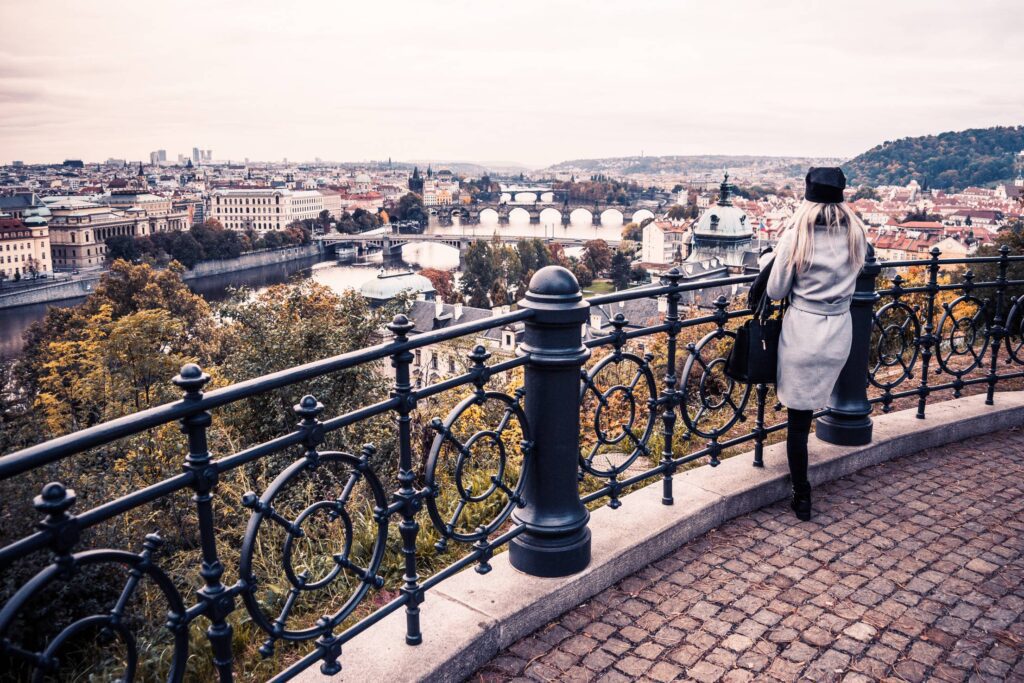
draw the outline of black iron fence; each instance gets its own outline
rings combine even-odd
[[[118,646],[117,674],[128,681],[138,676],[141,644],[130,614],[145,583],[148,603],[162,603],[167,654],[161,677],[182,681],[190,654],[190,625],[204,620],[214,667],[221,680],[232,680],[239,658],[231,621],[241,611],[265,636],[258,652],[268,657],[279,641],[309,643],[307,654],[294,657],[274,680],[287,680],[318,661],[325,675],[340,671],[342,645],[398,609],[406,612],[408,645],[421,643],[420,606],[427,591],[470,565],[484,574],[495,551],[508,546],[512,565],[537,576],[561,576],[584,569],[590,558],[589,506],[604,500],[615,509],[626,488],[660,478],[665,505],[673,505],[673,474],[699,460],[715,466],[731,448],[753,444],[753,466],[762,466],[763,445],[786,425],[779,419],[771,387],[734,384],[722,370],[738,321],[751,313],[723,296],[702,310],[683,305],[696,290],[745,285],[752,275],[689,283],[674,269],[656,285],[584,300],[570,272],[553,266],[538,272],[517,311],[414,336],[412,322],[400,314],[389,326],[390,342],[207,392],[208,376],[196,365],[185,365],[173,381],[185,393],[181,399],[0,457],[0,480],[16,477],[129,436],[178,421],[185,436],[183,472],[87,510],[75,511],[74,481],[47,484],[33,502],[41,518],[37,530],[0,549],[3,572],[47,552],[45,568],[17,586],[5,580],[6,601],[0,613],[0,645],[5,671],[30,671],[40,680],[55,677],[75,657],[93,654],[68,645],[85,634]],[[1024,376],[1024,298],[1012,294],[1024,281],[1007,276],[1024,259],[1003,249],[997,257],[949,259],[879,263],[869,256],[852,303],[854,339],[849,360],[816,429],[820,439],[852,445],[870,441],[872,403],[888,410],[901,399],[916,399],[921,418],[932,394],[984,384],[990,404],[999,382]],[[219,407],[311,379],[382,360],[394,367],[393,389],[388,399],[324,420],[324,407],[312,395],[298,399],[296,430],[236,452],[213,455],[206,439]],[[199,538],[196,600],[187,605],[182,589],[161,567],[159,529],[138,529],[139,549],[81,549],[84,532],[147,505],[191,490]],[[469,372],[417,389],[409,373],[416,349],[522,323],[526,327],[516,357],[489,365],[490,354],[480,345],[469,355]],[[248,464],[290,450],[296,454],[265,489],[240,497],[250,514],[237,567],[225,568],[218,526],[219,478]],[[18,625],[32,619],[32,602],[55,595],[74,601],[75,591],[57,591],[97,571],[124,571],[124,585],[110,605],[52,626],[49,637],[26,640]],[[322,449],[327,435],[379,415],[393,415],[398,437],[397,487],[389,491],[372,465],[373,444],[353,453]],[[583,335],[592,309],[653,297],[665,303],[652,325],[631,325],[623,314],[612,315],[607,334]],[[436,435],[427,454],[415,452],[411,417],[426,398],[469,387],[468,397],[430,423]],[[422,522],[432,526],[438,549],[462,545],[461,559],[426,578],[420,576]],[[382,600],[382,560],[391,543],[402,556],[401,586]],[[297,624],[298,602],[325,595],[330,608],[311,623]],[[889,287],[875,288],[882,267],[925,270],[918,284],[896,274]],[[334,529],[317,553],[299,549],[314,529]],[[262,577],[269,556],[286,578],[271,592]],[[492,380],[522,367],[523,387],[513,390]],[[993,276],[983,280],[966,268],[989,269]],[[941,274],[959,266],[954,279]]]

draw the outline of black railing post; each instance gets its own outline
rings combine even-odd
[[[392,356],[392,365],[395,370],[395,381],[392,396],[398,399],[399,463],[398,480],[401,486],[395,497],[402,520],[399,525],[405,569],[401,591],[407,596],[406,609],[406,644],[417,645],[422,643],[419,606],[424,600],[417,567],[416,540],[419,528],[416,516],[422,506],[422,500],[414,486],[416,479],[413,463],[410,414],[415,405],[410,374],[410,365],[415,358],[410,350],[402,350]],[[399,314],[386,326],[394,334],[394,342],[401,344],[408,340],[408,334],[414,329],[414,325],[404,314]]]
[[[217,547],[217,533],[213,508],[213,494],[218,478],[217,469],[213,467],[207,441],[207,430],[213,421],[209,411],[199,411],[181,419],[181,428],[188,438],[188,452],[183,469],[193,473],[193,500],[196,504],[202,561],[200,573],[205,585],[197,592],[203,605],[203,613],[211,623],[206,632],[211,645],[214,664],[223,683],[233,681],[232,664],[233,657],[232,648],[233,628],[227,620],[234,608],[234,595],[221,581],[225,569],[219,558]],[[172,382],[185,392],[184,401],[199,401],[203,395],[203,388],[210,380],[210,376],[192,363],[183,366]]]
[[[871,405],[867,397],[868,369],[873,323],[873,307],[879,297],[875,290],[876,279],[881,269],[880,264],[875,260],[873,249],[869,244],[865,263],[858,277],[851,304],[852,340],[849,357],[839,376],[828,403],[828,413],[816,420],[816,434],[821,441],[841,445],[862,445],[870,443],[872,436]]]
[[[525,336],[518,352],[529,359],[525,369],[525,413],[534,439],[533,464],[528,472],[523,495],[525,506],[513,513],[515,520],[525,525],[525,531],[509,543],[511,565],[528,574],[549,577],[563,576],[578,572],[589,564],[591,537],[588,527],[589,513],[580,500],[578,489],[578,472],[580,413],[580,369],[591,353],[582,344],[582,326],[588,319],[588,304],[583,301],[578,282],[569,270],[557,266],[548,266],[538,271],[531,280],[528,292],[519,305],[533,311],[533,315],[525,324]]]
[[[673,474],[676,468],[673,458],[673,444],[676,418],[679,401],[677,394],[678,379],[677,374],[677,339],[681,326],[678,307],[681,295],[678,291],[671,291],[666,295],[667,307],[665,322],[667,326],[666,373],[664,379],[664,386],[659,401],[661,410],[663,446],[660,463],[665,467],[663,478],[662,504],[671,506],[674,502],[673,487]],[[682,279],[682,275],[678,268],[672,268],[661,278],[661,283],[676,287]]]
[[[989,332],[992,338],[990,364],[986,401],[986,405],[994,405],[994,396],[998,375],[997,365],[999,352],[1002,345],[1002,339],[1007,335],[1006,320],[1003,312],[1005,304],[1005,293],[1007,286],[1007,279],[1009,248],[1005,243],[999,248],[1000,258],[998,266],[998,275],[996,280],[995,307]]]

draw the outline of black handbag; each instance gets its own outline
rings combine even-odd
[[[757,301],[752,301],[753,315],[736,332],[735,342],[726,361],[725,374],[733,380],[750,384],[774,384],[776,380],[779,345],[782,323],[781,317],[772,316],[772,307],[770,298],[764,293],[764,287],[774,262],[774,258],[761,272],[751,288],[752,300],[756,292]]]

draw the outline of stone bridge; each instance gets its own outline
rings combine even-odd
[[[560,204],[552,202],[535,201],[531,202],[492,202],[467,205],[433,206],[427,207],[431,225],[448,226],[458,220],[459,225],[475,224],[480,223],[482,217],[495,217],[499,225],[509,224],[514,214],[525,215],[531,225],[543,223],[569,225],[573,214],[577,214],[577,223],[585,220],[596,226],[607,222],[606,216],[614,221],[616,217],[624,224],[655,217],[655,213],[660,207],[649,208],[635,205],[624,205],[607,203],[564,202]]]
[[[322,236],[317,238],[327,250],[341,245],[354,246],[360,256],[370,250],[382,250],[385,259],[401,259],[402,247],[410,243],[419,242],[442,244],[460,250],[460,260],[472,243],[478,240],[492,241],[494,237],[471,234],[411,234],[377,233],[352,235],[334,234]],[[546,243],[555,243],[565,246],[582,246],[589,240],[580,238],[562,237],[544,239]],[[531,239],[530,237],[506,235],[496,235],[503,244],[515,244],[522,239]],[[613,249],[618,245],[618,241],[606,241]]]

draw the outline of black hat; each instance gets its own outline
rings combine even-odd
[[[807,173],[806,180],[805,199],[812,202],[823,203],[840,203],[844,201],[843,191],[846,185],[846,179],[841,167],[811,167]]]

